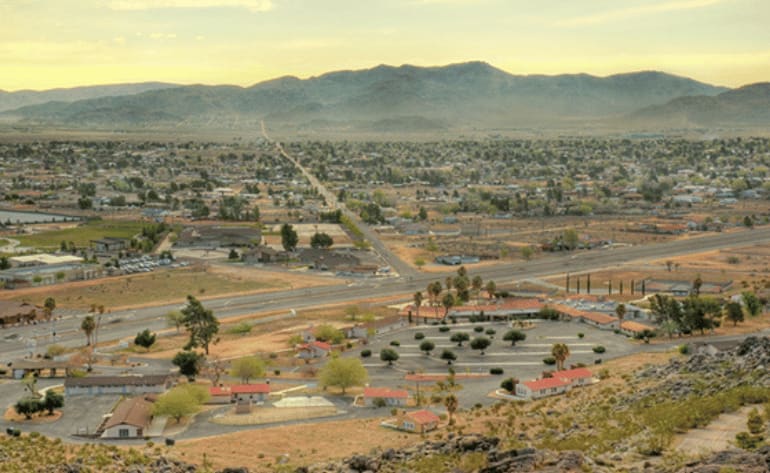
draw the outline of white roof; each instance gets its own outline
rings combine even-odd
[[[22,265],[37,264],[47,265],[67,263],[82,263],[84,258],[72,255],[55,255],[42,253],[42,254],[15,256],[10,258],[11,262]]]

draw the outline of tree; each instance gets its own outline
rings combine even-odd
[[[399,354],[395,350],[388,348],[383,348],[380,353],[380,359],[388,363],[388,366],[392,366],[393,362],[399,360]]]
[[[458,347],[462,347],[463,342],[470,340],[470,337],[468,333],[462,332],[456,332],[450,337],[450,341],[457,343]]]
[[[489,338],[483,337],[477,337],[472,340],[470,344],[471,348],[475,350],[479,350],[481,355],[484,355],[484,351],[492,344]]]
[[[81,325],[81,330],[85,333],[87,340],[87,346],[91,346],[92,335],[96,328],[96,323],[94,317],[89,315],[82,320]]]
[[[684,316],[680,302],[672,297],[656,294],[648,300],[650,300],[651,311],[656,320],[667,332],[670,338],[675,330],[681,331],[688,329],[685,323]]]
[[[476,300],[478,300],[480,293],[481,290],[483,286],[483,280],[481,276],[477,275],[472,278],[471,283],[471,287],[473,290],[476,296]]]
[[[754,293],[749,291],[744,291],[746,292],[742,292],[741,297],[744,304],[749,315],[753,317],[760,315],[762,311],[762,303],[758,297]]]
[[[7,256],[0,256],[0,270],[5,270],[10,268],[11,266],[10,262]]]
[[[359,359],[335,357],[328,362],[319,372],[319,378],[321,386],[325,387],[330,386],[337,386],[341,388],[342,394],[346,394],[346,389],[353,386],[360,386],[365,384],[368,379],[368,373]]]
[[[459,405],[458,400],[454,394],[449,394],[444,400],[444,405],[447,411],[448,415],[448,421],[450,425],[453,424],[453,416],[457,409]]]
[[[531,246],[527,245],[522,247],[521,247],[520,251],[523,258],[527,261],[529,261],[534,255],[534,250]]]
[[[686,328],[690,330],[700,330],[701,334],[705,334],[705,329],[712,329],[714,326],[713,316],[721,315],[722,309],[720,305],[715,299],[706,297],[700,297],[692,294],[683,301],[683,321]]]
[[[444,308],[445,308],[445,318],[447,315],[449,310],[453,305],[454,307],[455,300],[454,296],[450,293],[448,293],[443,296],[441,303]]]
[[[725,310],[726,318],[733,322],[734,326],[736,326],[738,322],[742,322],[744,320],[744,316],[743,309],[740,303],[733,301],[726,303]]]
[[[344,341],[345,337],[342,331],[336,328],[329,324],[322,324],[315,329],[314,334],[315,338],[320,341],[327,342],[333,344],[339,344]]]
[[[147,351],[156,341],[156,334],[150,331],[148,328],[137,334],[135,338],[134,343],[138,346],[144,347]]]
[[[418,291],[414,293],[413,298],[414,304],[416,311],[416,316],[419,320],[419,313],[423,300],[423,296],[422,291]]]
[[[515,392],[515,388],[518,383],[518,379],[514,378],[510,378],[503,380],[500,385],[500,387],[504,389],[510,393],[514,393]]]
[[[438,298],[442,291],[442,286],[440,281],[435,281],[428,286],[428,291],[431,297],[431,299],[435,309],[435,314],[437,317],[438,311]]]
[[[200,371],[201,366],[205,359],[206,358],[202,355],[192,351],[181,351],[176,354],[172,360],[172,364],[180,368],[180,374],[184,375],[191,381],[193,381]]]
[[[297,233],[294,229],[291,224],[286,223],[281,226],[280,232],[281,234],[281,239],[282,245],[285,251],[293,251],[296,249],[299,239]]]
[[[178,423],[183,417],[195,414],[199,409],[201,404],[200,399],[188,389],[179,386],[160,396],[153,405],[152,410],[154,416],[168,416],[174,418]]]
[[[693,295],[698,296],[700,295],[700,291],[703,283],[703,281],[699,273],[693,281],[692,286],[692,291],[691,291]]]
[[[44,409],[43,404],[39,399],[32,397],[26,397],[19,400],[14,406],[14,410],[20,415],[24,415],[27,420],[31,419],[32,415]]]
[[[234,261],[232,260],[237,260],[241,257],[240,256],[237,251],[233,248],[234,249],[231,249],[228,255],[228,260]]]
[[[172,310],[165,315],[166,325],[170,327],[175,327],[178,334],[180,329],[184,322],[184,315],[181,311],[177,310]]]
[[[443,360],[447,361],[447,365],[451,365],[457,358],[456,354],[450,350],[446,349],[444,349],[439,357]]]
[[[623,322],[625,314],[626,314],[626,306],[622,303],[617,305],[615,311],[617,316],[621,323]]]
[[[46,394],[42,401],[43,407],[48,411],[49,415],[52,415],[54,410],[64,407],[64,396],[61,394],[51,389],[46,391]]]
[[[495,297],[496,291],[496,284],[494,281],[490,280],[488,281],[487,281],[485,289],[486,289],[488,296],[490,299]]]
[[[425,352],[426,355],[430,355],[430,352],[435,348],[435,344],[432,342],[428,340],[423,340],[418,348],[422,351]]]
[[[561,371],[564,367],[565,360],[569,357],[570,353],[569,349],[567,345],[563,343],[555,343],[552,348],[551,353],[557,364],[557,368]]]
[[[240,378],[242,383],[249,384],[249,380],[252,378],[258,378],[265,375],[266,366],[263,360],[253,356],[248,356],[234,360],[231,364],[230,374],[231,376]]]
[[[56,307],[56,303],[54,298],[52,297],[47,297],[44,302],[44,310],[45,316],[47,320],[51,320],[52,314]]]
[[[332,237],[326,233],[323,232],[319,233],[317,232],[311,237],[310,244],[312,248],[316,248],[327,249],[331,247],[334,243]]]
[[[762,434],[765,429],[765,424],[763,419],[756,408],[754,408],[748,413],[747,423],[747,427],[749,431],[752,435],[758,435]]]
[[[419,207],[418,215],[418,219],[422,221],[423,221],[427,220],[428,216],[428,214],[426,208],[422,206]]]
[[[573,250],[577,248],[579,241],[579,237],[577,232],[573,227],[568,229],[564,230],[562,237],[562,241],[565,247],[570,250]]]
[[[219,320],[214,316],[212,310],[206,309],[193,295],[187,295],[188,302],[186,307],[181,310],[184,317],[182,322],[190,334],[190,339],[183,349],[188,350],[197,347],[203,347],[206,355],[209,355],[209,346],[212,341],[219,330]]]
[[[516,342],[526,340],[526,334],[518,330],[508,330],[504,335],[502,340],[511,342],[511,346],[515,346]]]

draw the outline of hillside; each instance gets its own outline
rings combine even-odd
[[[223,128],[252,128],[263,118],[273,125],[285,124],[297,127],[329,127],[395,131],[421,129],[431,130],[464,127],[557,126],[630,113],[640,108],[663,104],[673,99],[685,96],[714,96],[726,89],[659,72],[638,72],[600,78],[584,74],[549,76],[515,76],[480,61],[439,67],[391,66],[382,65],[366,70],[333,72],[303,80],[293,77],[285,77],[263,82],[247,88],[231,86],[191,86],[152,91],[130,96],[96,98],[69,103],[58,102],[19,108],[4,115],[24,122],[98,128],[155,126],[164,125],[197,127],[214,125]]]
[[[757,83],[722,93],[716,96],[697,96],[677,98],[665,104],[647,107],[629,116],[631,123],[650,126],[691,127],[746,126],[767,126],[770,122],[770,83]]]
[[[11,92],[0,90],[0,112],[27,106],[41,104],[54,101],[67,102],[111,96],[133,95],[149,91],[175,87],[177,85],[160,82],[145,82],[145,83],[90,86],[67,88],[62,88],[40,91],[26,90]]]

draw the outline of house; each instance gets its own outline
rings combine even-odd
[[[126,399],[119,403],[112,413],[102,426],[101,438],[113,438],[130,439],[143,438],[149,426],[152,419],[151,411],[152,407],[152,403],[141,397]]]
[[[376,407],[376,399],[382,399],[387,406],[394,406],[405,407],[409,396],[408,391],[400,389],[379,388],[371,387],[365,387],[363,395],[364,405],[367,407]]]
[[[402,318],[399,316],[384,317],[384,318],[361,324],[357,324],[354,326],[345,330],[347,338],[367,338],[370,336],[376,336],[406,327],[408,324],[407,320]]]
[[[510,320],[508,319],[535,317],[544,306],[544,302],[536,298],[508,298],[498,303],[460,306],[450,308],[447,314],[451,317],[460,318],[483,317],[495,320],[495,319]]]
[[[537,380],[517,383],[515,387],[515,392],[517,396],[527,399],[538,399],[544,397],[563,393],[567,391],[571,388],[571,381],[566,379],[553,377]]]
[[[618,327],[619,319],[616,317],[603,313],[595,311],[588,311],[575,308],[567,305],[559,304],[554,304],[553,308],[559,312],[561,316],[578,321],[603,329],[614,329]]]
[[[232,401],[232,394],[230,386],[211,386],[209,389],[209,393],[210,395],[207,404],[230,404]]]
[[[129,248],[130,244],[129,240],[124,238],[108,237],[90,241],[91,247],[92,245],[96,253],[101,254],[109,254],[119,252]]]
[[[21,379],[29,374],[33,374],[37,377],[42,376],[43,372],[47,371],[50,378],[62,377],[69,376],[71,369],[76,366],[68,361],[62,361],[46,359],[20,359],[8,363],[8,366],[11,370],[12,377],[15,379]]]
[[[553,378],[565,380],[569,382],[571,387],[590,385],[593,381],[593,376],[590,370],[583,368],[572,368],[574,369],[557,371],[552,373]]]
[[[298,348],[299,350],[298,356],[302,359],[309,359],[322,358],[328,356],[331,351],[331,345],[327,343],[318,341],[313,341],[308,343],[300,345]]]
[[[434,430],[438,427],[440,420],[439,416],[428,410],[420,410],[404,413],[398,419],[398,428],[405,431],[416,433],[424,433]]]
[[[171,377],[166,374],[160,374],[156,375],[103,376],[73,377],[66,378],[64,384],[66,396],[86,394],[90,395],[113,394],[135,394],[162,393],[171,387]]]
[[[0,327],[6,327],[21,323],[30,323],[36,319],[38,314],[36,306],[28,303],[12,301],[0,300]]]
[[[632,321],[624,321],[620,323],[620,331],[625,334],[633,337],[646,332],[655,332],[655,328],[638,322]]]
[[[239,403],[247,403],[262,402],[266,401],[270,393],[270,385],[266,383],[258,383],[256,384],[239,384],[230,386],[230,391],[232,395],[232,401]]]

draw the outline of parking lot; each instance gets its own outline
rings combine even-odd
[[[511,322],[489,322],[448,324],[449,331],[441,332],[438,326],[418,326],[379,336],[360,349],[350,354],[358,357],[363,349],[372,350],[372,356],[362,360],[370,375],[370,385],[376,386],[416,388],[403,380],[407,373],[447,374],[448,363],[439,357],[445,349],[451,350],[458,358],[451,364],[457,374],[489,374],[490,368],[503,368],[504,374],[472,378],[464,378],[458,381],[464,387],[457,394],[462,406],[468,407],[477,403],[488,404],[495,401],[487,395],[498,388],[503,378],[514,377],[524,381],[538,378],[543,371],[556,369],[543,363],[543,359],[551,356],[551,349],[554,343],[564,343],[570,348],[570,355],[564,366],[581,363],[593,368],[598,360],[626,355],[638,349],[637,345],[624,336],[610,331],[603,331],[580,322],[533,321],[533,325],[527,328],[511,327]],[[462,348],[450,340],[452,333],[465,332],[472,339],[481,336],[490,338],[492,344],[485,350],[484,355],[470,347],[470,341],[464,342]],[[393,348],[399,355],[399,359],[390,367],[378,357],[382,348]],[[504,335],[510,329],[521,330],[528,337],[512,347],[510,342],[502,340]],[[424,339],[435,343],[434,349],[429,356],[419,350],[419,346]],[[606,353],[596,354],[592,348],[600,345],[606,349]],[[414,339],[417,332],[426,336],[420,340]],[[484,333],[490,328],[496,331],[494,335]],[[474,331],[474,327],[484,327],[481,333]],[[391,346],[392,341],[397,341],[400,346]]]

